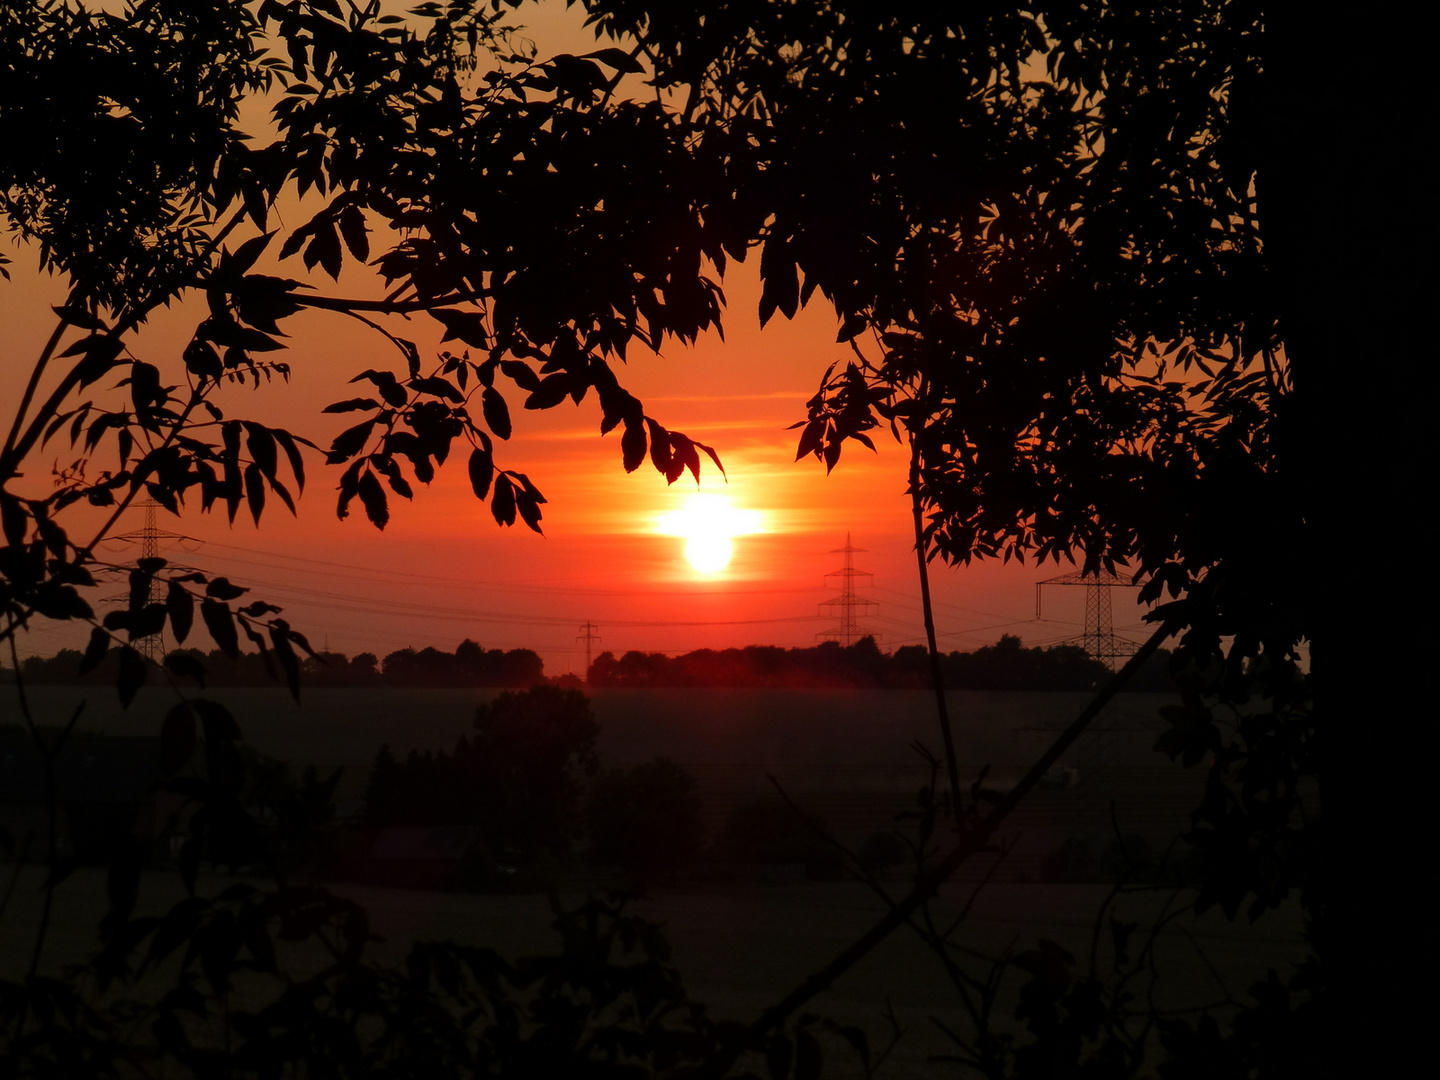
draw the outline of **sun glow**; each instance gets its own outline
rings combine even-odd
[[[698,494],[689,497],[683,508],[663,515],[658,519],[657,532],[686,538],[685,554],[693,569],[703,573],[715,573],[727,567],[733,553],[732,537],[761,532],[762,517],[758,511],[736,509],[725,496]]]

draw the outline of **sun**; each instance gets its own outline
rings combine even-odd
[[[758,511],[736,509],[726,496],[698,494],[688,497],[684,508],[660,516],[657,526],[657,532],[686,538],[685,555],[692,567],[703,574],[717,573],[727,566],[733,554],[733,537],[761,531],[761,516]]]

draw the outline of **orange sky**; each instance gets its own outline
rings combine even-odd
[[[778,316],[762,332],[756,317],[758,259],[752,258],[723,281],[729,301],[725,341],[713,334],[689,349],[670,344],[661,357],[634,355],[620,378],[660,422],[716,447],[727,467],[729,484],[707,467],[701,490],[725,494],[739,507],[762,512],[767,532],[736,538],[732,563],[720,574],[699,575],[683,559],[684,540],[655,532],[656,519],[696,490],[687,477],[670,488],[647,464],[630,476],[621,468],[618,432],[601,439],[594,400],[541,413],[524,412],[511,394],[516,436],[496,453],[500,466],[525,471],[547,496],[544,539],[524,528],[500,529],[469,491],[462,460],[453,461],[412,503],[392,506],[393,521],[382,535],[357,511],[344,523],[333,516],[337,472],[314,457],[298,520],[273,503],[258,531],[243,512],[232,528],[222,515],[161,515],[161,527],[196,538],[163,554],[254,587],[254,595],[278,603],[312,642],[349,653],[431,645],[450,649],[467,636],[487,647],[534,647],[552,674],[584,667],[578,627],[588,619],[598,626],[602,649],[682,650],[750,644],[809,645],[832,623],[817,616],[817,604],[828,597],[823,575],[840,566],[847,531],[860,549],[855,565],[875,575],[866,594],[880,610],[864,620],[887,649],[923,640],[900,448],[878,439],[879,454],[849,448],[831,476],[813,458],[794,463],[795,422],[827,366],[848,356],[835,342],[835,318],[818,297],[791,323]],[[399,368],[399,358],[380,337],[337,314],[310,311],[290,319],[292,384],[224,392],[226,413],[283,425],[324,445],[354,417],[318,415],[322,406],[355,393],[344,381],[367,366]],[[1037,645],[1077,634],[1082,605],[1078,590],[1049,590],[1045,622],[1034,622],[1034,581],[1071,568],[1009,565],[933,570],[943,647],[971,649],[1010,631]],[[36,278],[33,253],[9,245],[14,281],[0,284],[0,400],[6,424],[41,342],[50,329],[47,306],[60,300],[54,282]],[[158,313],[131,351],[172,371],[200,313],[188,305]],[[84,641],[82,627],[37,627],[22,648],[39,654]],[[396,327],[433,358],[441,332],[426,317]],[[374,295],[363,273],[346,272],[339,283],[317,282],[330,295]],[[29,480],[41,485],[64,447],[52,442],[48,457],[32,461]],[[1126,597],[1115,596],[1116,623],[1139,622]],[[118,545],[105,550],[118,560],[132,556]],[[297,259],[282,271],[300,277]]]
[[[621,377],[658,420],[717,447],[729,474],[728,485],[713,468],[702,472],[702,491],[726,494],[736,506],[762,512],[765,533],[735,538],[735,555],[723,573],[700,575],[683,558],[684,539],[656,532],[656,519],[697,489],[687,478],[670,487],[647,464],[632,475],[622,471],[617,435],[600,438],[594,401],[535,414],[515,407],[516,435],[500,452],[503,465],[527,472],[547,496],[543,539],[523,528],[501,529],[469,491],[462,462],[453,462],[409,504],[397,501],[391,526],[379,533],[357,512],[344,523],[333,516],[337,470],[312,459],[298,520],[273,503],[258,530],[243,512],[232,527],[221,514],[160,515],[160,526],[200,541],[172,544],[167,556],[253,586],[255,595],[278,603],[313,642],[349,653],[434,644],[449,649],[467,636],[489,647],[531,647],[542,653],[551,674],[584,666],[579,624],[597,623],[602,649],[684,650],[750,644],[809,645],[832,624],[816,614],[848,531],[861,549],[855,564],[875,575],[865,595],[880,605],[865,621],[888,649],[922,639],[901,452],[895,444],[877,440],[879,453],[849,448],[831,476],[811,458],[793,462],[796,432],[788,431],[828,363],[843,359],[830,313],[815,301],[796,320],[757,327],[754,259],[727,277],[727,336],[633,360]],[[354,393],[344,381],[363,366],[398,366],[383,340],[337,315],[316,311],[290,319],[292,383],[224,392],[227,413],[289,426],[324,446],[348,418],[318,415],[323,405]],[[974,648],[1010,631],[1037,645],[1077,633],[1081,598],[1070,589],[1047,598],[1046,621],[1034,622],[1034,581],[1069,568],[1012,566],[935,567],[938,626],[945,648]],[[12,408],[24,373],[47,327],[35,314],[57,297],[25,270],[25,252],[19,252],[14,282],[0,289],[0,316],[8,330],[0,344],[0,399]],[[138,340],[136,355],[173,364],[195,312],[162,312]],[[24,650],[43,653],[84,641],[81,627],[37,627]],[[438,346],[439,331],[418,318],[404,328],[430,356]],[[117,544],[103,549],[119,561],[131,556]],[[1117,596],[1117,622],[1133,618]]]

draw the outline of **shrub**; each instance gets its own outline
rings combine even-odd
[[[832,880],[841,876],[844,860],[839,849],[825,839],[816,828],[825,831],[823,822],[808,823],[790,806],[778,797],[750,801],[735,808],[728,817],[716,843],[716,852],[721,858],[740,863],[777,864],[804,863],[808,877],[819,880]]]
[[[632,767],[608,770],[596,779],[586,808],[592,856],[598,862],[615,864],[640,877],[671,872],[695,857],[704,845],[706,828],[702,819],[697,780],[689,773],[666,757]]]
[[[1082,838],[1071,836],[1041,860],[1041,879],[1048,883],[1071,883],[1089,881],[1092,875],[1092,861],[1089,847]]]

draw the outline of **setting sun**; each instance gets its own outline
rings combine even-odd
[[[725,568],[733,553],[732,537],[761,532],[761,515],[758,511],[736,509],[726,496],[697,494],[689,497],[683,508],[663,515],[658,519],[657,532],[686,538],[685,554],[692,567],[703,573],[715,573]]]

